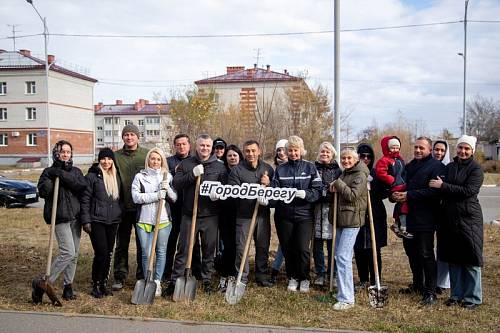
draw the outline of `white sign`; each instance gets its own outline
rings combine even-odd
[[[244,183],[240,185],[224,185],[219,182],[213,181],[204,181],[200,187],[200,195],[204,196],[208,196],[212,193],[216,193],[222,201],[228,198],[253,199],[257,199],[258,197],[262,197],[268,200],[278,200],[283,201],[286,203],[290,203],[295,197],[297,190],[296,188],[286,188],[266,187],[262,185],[253,183]]]

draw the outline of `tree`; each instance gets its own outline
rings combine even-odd
[[[476,95],[471,101],[467,103],[466,111],[467,113],[467,134],[475,136],[479,139],[477,140],[492,142],[496,142],[500,137],[500,102],[494,102],[491,98],[487,98],[479,95]],[[460,129],[464,129],[462,125]]]

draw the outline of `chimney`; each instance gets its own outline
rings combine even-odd
[[[147,105],[149,104],[149,100],[144,100],[146,106]]]
[[[139,98],[139,103],[141,107],[141,108],[145,106],[145,100],[141,98],[140,100]]]
[[[53,64],[51,63],[55,62],[55,56],[53,55],[47,55],[47,59],[49,64]]]
[[[286,69],[284,69],[284,74],[288,75],[288,70]]]
[[[98,104],[94,105],[94,111],[97,112],[101,110],[103,106],[103,102],[99,102]]]
[[[270,65],[266,65],[266,71],[269,72],[270,70]]]
[[[116,100],[116,105],[122,105],[123,103],[123,101],[121,100]]]
[[[26,49],[22,49],[18,51],[20,52],[20,53],[25,56],[29,56],[27,57],[31,56],[31,51]]]
[[[243,66],[228,66],[227,69],[227,74],[230,74],[244,70],[245,70],[245,67]]]
[[[140,102],[138,101],[134,103],[134,110],[139,111],[139,110],[141,107]]]
[[[254,63],[254,69],[257,69],[257,63]]]

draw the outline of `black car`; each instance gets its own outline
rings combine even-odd
[[[0,206],[4,206],[8,208],[15,207],[23,207],[29,204],[35,203],[39,201],[39,197],[37,187],[32,183],[28,181],[22,180],[9,179],[2,175],[0,175]]]

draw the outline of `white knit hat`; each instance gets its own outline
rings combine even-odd
[[[285,148],[285,147],[288,142],[288,140],[286,139],[282,139],[278,141],[276,145],[275,150],[278,150],[280,148]]]
[[[474,153],[477,140],[477,138],[473,136],[465,135],[464,133],[457,141],[457,147],[460,143],[464,143],[468,144],[472,148],[472,152]]]
[[[396,138],[391,138],[388,142],[388,148],[390,148],[390,147],[395,145],[396,146],[400,147],[401,146],[400,141]]]

